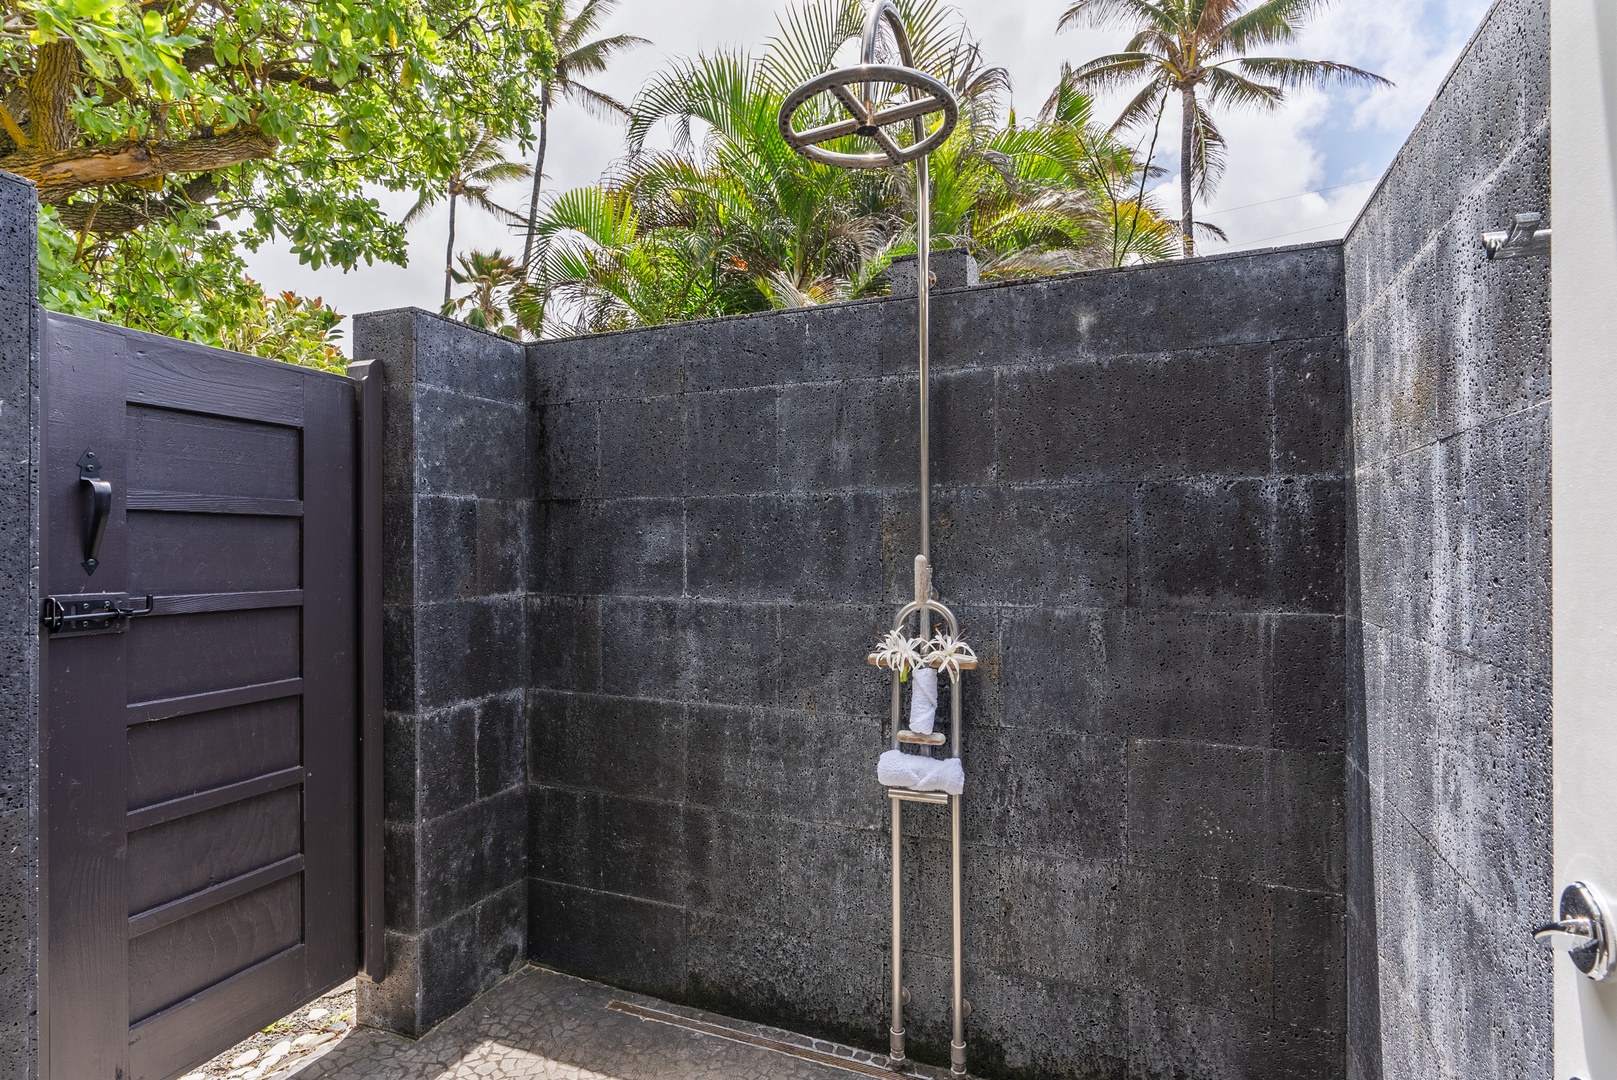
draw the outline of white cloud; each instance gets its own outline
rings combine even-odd
[[[1229,114],[1220,120],[1230,145],[1230,167],[1215,199],[1199,210],[1230,233],[1231,246],[1295,243],[1340,236],[1372,190],[1373,182],[1423,112],[1490,0],[1355,0],[1328,6],[1297,43],[1293,55],[1342,61],[1379,72],[1399,84],[1395,90],[1305,91],[1274,115]],[[624,56],[596,85],[624,101],[673,58],[727,46],[756,51],[775,30],[775,15],[789,0],[623,0],[605,32],[639,34],[655,45]],[[1067,0],[954,0],[983,44],[986,60],[1009,68],[1015,82],[1014,106],[1025,116],[1037,112],[1058,78],[1062,60],[1080,61],[1120,48],[1127,34],[1119,30],[1054,31]],[[442,297],[446,212],[441,207],[411,229],[410,267],[365,267],[353,273],[303,268],[283,247],[267,248],[248,260],[267,289],[319,294],[347,313],[411,305],[436,309]],[[546,184],[551,191],[591,183],[622,153],[622,129],[563,103],[553,118]],[[520,250],[520,238],[473,210],[460,215],[458,247]],[[1177,115],[1168,110],[1158,160],[1177,169]],[[1162,204],[1175,214],[1180,201],[1175,177],[1161,189]],[[384,195],[384,207],[399,214],[412,202],[406,195]],[[507,204],[525,206],[524,192],[515,187],[500,194]],[[1120,100],[1097,104],[1102,119],[1116,113]]]

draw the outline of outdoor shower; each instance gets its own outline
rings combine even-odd
[[[812,78],[787,97],[780,114],[780,132],[797,152],[813,161],[841,168],[869,170],[916,164],[919,356],[920,553],[915,561],[914,598],[896,617],[891,630],[868,657],[870,664],[891,670],[892,746],[879,763],[878,776],[890,799],[892,822],[892,1008],[889,1057],[895,1069],[906,1061],[904,1011],[910,993],[903,983],[902,896],[902,809],[905,802],[948,806],[951,818],[952,1072],[966,1074],[965,1021],[969,1013],[962,982],[961,758],[961,674],[978,666],[974,653],[961,639],[957,617],[934,597],[930,556],[929,368],[930,202],[928,155],[944,143],[959,123],[959,103],[947,84],[917,69],[908,34],[893,0],[876,0],[865,23],[860,64]],[[847,117],[805,130],[795,128],[796,114],[827,93],[847,112]],[[950,676],[950,735],[934,732],[938,674]],[[901,65],[878,64],[878,41],[883,25],[891,30]],[[863,153],[829,149],[827,144],[855,138],[872,141],[878,149]],[[938,748],[949,743],[949,757],[942,759],[904,752],[903,745]],[[902,724],[902,684],[914,673],[909,725]],[[914,139],[905,147],[886,129],[908,123]],[[939,615],[946,627],[933,634],[932,615]],[[909,636],[910,619],[918,620],[919,636]],[[822,103],[820,121],[833,106]],[[930,131],[930,117],[941,117]]]

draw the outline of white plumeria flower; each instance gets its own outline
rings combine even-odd
[[[924,665],[925,661],[921,651],[927,644],[923,639],[907,637],[900,629],[888,633],[878,644],[875,654],[876,663],[897,672],[902,680],[913,669]]]
[[[934,667],[949,674],[952,680],[958,681],[964,663],[977,663],[977,657],[973,650],[962,639],[940,630],[930,642],[925,643],[926,653],[922,662],[929,666]]]

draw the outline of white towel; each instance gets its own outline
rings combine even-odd
[[[909,726],[911,731],[921,734],[930,734],[934,733],[938,696],[938,672],[931,668],[917,668],[912,673],[912,690]]]
[[[926,792],[942,791],[952,795],[962,795],[964,783],[963,765],[959,758],[939,759],[904,752],[900,750],[891,750],[881,755],[878,765],[878,780],[884,786]]]

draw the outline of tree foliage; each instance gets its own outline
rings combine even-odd
[[[1378,75],[1337,62],[1249,55],[1254,49],[1289,43],[1328,0],[1264,0],[1249,8],[1250,0],[1074,0],[1061,17],[1060,30],[1079,25],[1126,26],[1136,31],[1123,52],[1106,55],[1064,72],[1062,84],[1092,91],[1143,85],[1113,126],[1113,130],[1160,126],[1166,103],[1177,96],[1181,109],[1181,244],[1187,258],[1195,254],[1195,198],[1211,195],[1223,173],[1227,147],[1209,109],[1223,106],[1267,110],[1278,108],[1290,89],[1334,82],[1353,82],[1392,85]],[[1204,224],[1203,230],[1222,235]]]
[[[646,85],[632,106],[626,163],[596,187],[567,192],[552,200],[536,219],[530,288],[517,305],[530,331],[573,333],[826,302],[879,291],[881,273],[895,256],[915,251],[913,170],[848,171],[811,162],[792,150],[778,130],[781,104],[799,83],[834,66],[839,49],[862,30],[864,5],[854,0],[805,0],[782,12],[777,35],[758,56],[728,51],[681,61]],[[1128,149],[1092,124],[1087,97],[1072,92],[1030,127],[1003,116],[1009,78],[1004,69],[988,66],[955,9],[937,0],[899,0],[919,66],[950,85],[962,101],[962,123],[932,159],[935,228],[939,243],[969,246],[984,262],[987,275],[1010,276],[1107,265],[1166,254],[1165,227],[1137,186],[1146,171]],[[654,149],[653,133],[669,131],[673,148]],[[850,135],[832,149],[863,150]],[[824,117],[804,116],[802,127],[832,116],[827,98]]]
[[[36,181],[42,205],[42,297],[51,306],[224,346],[266,323],[258,346],[297,360],[322,355],[331,329],[322,304],[267,299],[245,276],[241,252],[280,239],[311,267],[405,261],[405,235],[371,195],[374,188],[446,193],[474,133],[525,140],[555,54],[545,28],[550,0],[5,0],[0,36],[0,167]]]

